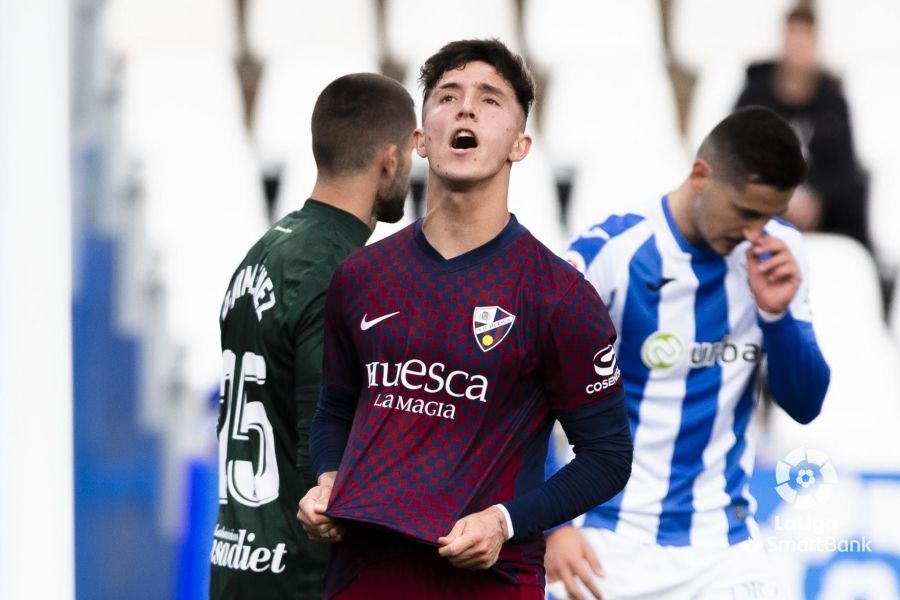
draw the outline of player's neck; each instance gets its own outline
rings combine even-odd
[[[377,185],[373,182],[371,174],[365,172],[348,176],[329,178],[319,176],[310,196],[313,199],[340,209],[352,214],[368,225],[370,229],[374,229],[376,222],[374,214],[374,207]]]
[[[440,178],[431,173],[429,177],[427,199],[427,210],[423,222],[423,233],[431,246],[446,259],[450,259],[480,247],[496,237],[510,220],[507,202],[508,190],[508,178],[497,177],[486,183],[464,191],[450,189]]]
[[[699,234],[695,227],[691,217],[691,204],[692,192],[689,181],[686,180],[680,187],[668,194],[668,199],[669,209],[676,226],[683,237],[691,243],[696,243],[699,238]]]

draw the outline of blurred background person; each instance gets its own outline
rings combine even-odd
[[[820,59],[815,15],[810,7],[798,7],[788,13],[785,22],[781,52],[777,60],[753,63],[748,67],[744,86],[736,106],[761,105],[771,108],[788,120],[801,138],[810,170],[807,180],[795,193],[784,217],[803,231],[817,231],[843,234],[852,237],[868,247],[866,178],[858,166],[854,150],[851,120],[847,103],[838,80],[824,69]]]

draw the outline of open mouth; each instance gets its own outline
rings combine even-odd
[[[453,149],[462,150],[476,148],[478,145],[477,139],[475,135],[472,131],[465,129],[461,129],[455,133],[451,142],[451,146]]]

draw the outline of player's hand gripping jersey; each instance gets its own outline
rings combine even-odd
[[[495,570],[516,581],[543,584],[542,531],[588,509],[594,497],[610,498],[623,485],[630,467],[631,445],[614,351],[615,331],[597,294],[579,273],[549,251],[513,218],[494,240],[462,256],[445,260],[426,241],[420,221],[388,239],[352,254],[334,275],[327,299],[323,390],[311,435],[316,473],[339,469],[327,512],[332,517],[373,524],[433,546],[462,517],[502,502],[510,514],[515,537],[504,545]],[[543,463],[552,423],[557,417],[579,452],[576,460],[543,487]]]

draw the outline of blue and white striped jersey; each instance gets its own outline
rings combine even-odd
[[[585,525],[608,528],[643,542],[677,546],[724,546],[742,541],[753,535],[755,502],[747,489],[754,462],[754,441],[747,431],[756,398],[757,375],[763,354],[768,356],[770,385],[777,402],[798,421],[807,422],[818,414],[830,374],[815,341],[808,302],[800,232],[778,219],[766,223],[765,231],[784,240],[804,271],[804,279],[785,317],[766,323],[760,316],[748,283],[745,255],[749,242],[742,243],[727,257],[689,244],[676,227],[665,197],[644,213],[613,216],[588,230],[571,244],[566,258],[593,284],[604,301],[619,334],[616,350],[623,378],[634,444],[633,471],[629,482],[621,494],[586,514]]]

